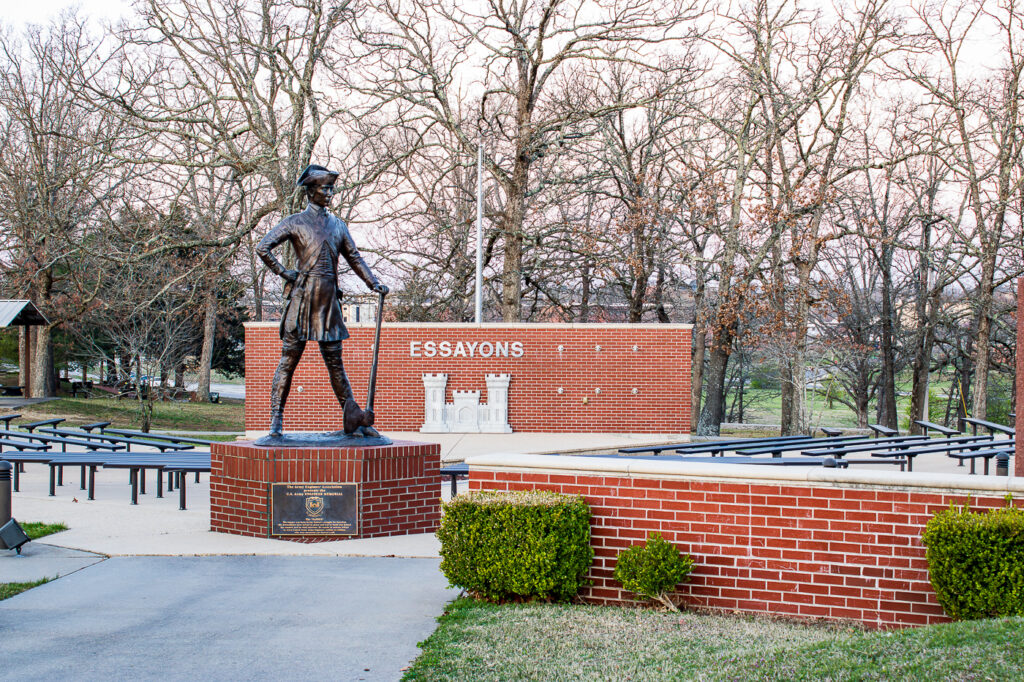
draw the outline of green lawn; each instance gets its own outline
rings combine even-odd
[[[866,632],[854,626],[812,624],[765,618],[665,612],[580,605],[523,604],[491,605],[463,598],[451,603],[434,634],[419,646],[424,650],[405,675],[404,680],[683,680],[817,680],[912,679],[917,680],[1016,679],[1024,667],[1024,619],[1017,618],[959,623],[893,632]]]
[[[70,425],[99,421],[111,421],[116,428],[137,429],[141,422],[138,401],[97,396],[90,398],[60,398],[56,400],[32,405],[18,409],[24,421],[40,420],[55,417],[66,417]],[[223,400],[219,403],[153,402],[153,429],[216,431],[244,431],[244,400]]]
[[[22,583],[0,583],[0,601],[9,598],[35,587],[50,581],[49,577],[37,581]]]
[[[67,526],[62,523],[25,522],[19,524],[31,540],[35,540],[60,531],[67,530]],[[32,588],[50,581],[49,577],[37,581],[16,583],[0,583],[0,600],[6,599]]]
[[[48,535],[67,530],[67,526],[62,523],[53,523],[33,522],[19,523],[19,524],[30,539],[35,540],[44,537]]]

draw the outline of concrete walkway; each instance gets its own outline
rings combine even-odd
[[[436,628],[436,618],[457,592],[447,589],[436,559],[398,559],[355,557],[248,557],[122,557],[109,559],[1,602],[2,670],[20,680],[79,679],[83,680],[214,679],[278,680],[285,679],[360,680],[397,680],[419,651],[416,645]]]

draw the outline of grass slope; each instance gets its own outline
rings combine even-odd
[[[761,679],[778,680],[825,679],[842,680],[893,679],[947,680],[951,679],[1015,679],[1024,665],[1024,619],[1009,619],[961,623],[894,632],[866,632],[851,626],[811,624],[761,618],[684,613],[676,614],[634,609],[536,604],[495,606],[461,598],[450,605],[433,636],[421,644],[423,652],[406,674],[405,680],[645,680],[734,680]]]
[[[100,421],[110,421],[115,428],[138,429],[141,422],[138,402],[130,399],[120,399],[97,396],[92,398],[62,398],[52,401],[30,405],[16,411],[24,416],[21,421],[33,421],[57,417],[65,417],[71,425]],[[216,431],[244,431],[244,401],[225,400],[220,403],[154,402],[153,411],[153,429]]]

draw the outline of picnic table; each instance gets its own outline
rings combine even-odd
[[[14,419],[19,418],[23,415],[19,414],[8,414],[4,415],[0,415],[0,421],[4,421],[4,429],[9,431],[10,427],[10,422]]]

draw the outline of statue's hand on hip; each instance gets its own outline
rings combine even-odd
[[[298,272],[293,269],[289,269],[284,271],[281,275],[282,278],[288,282],[293,283],[297,282],[298,276]]]

